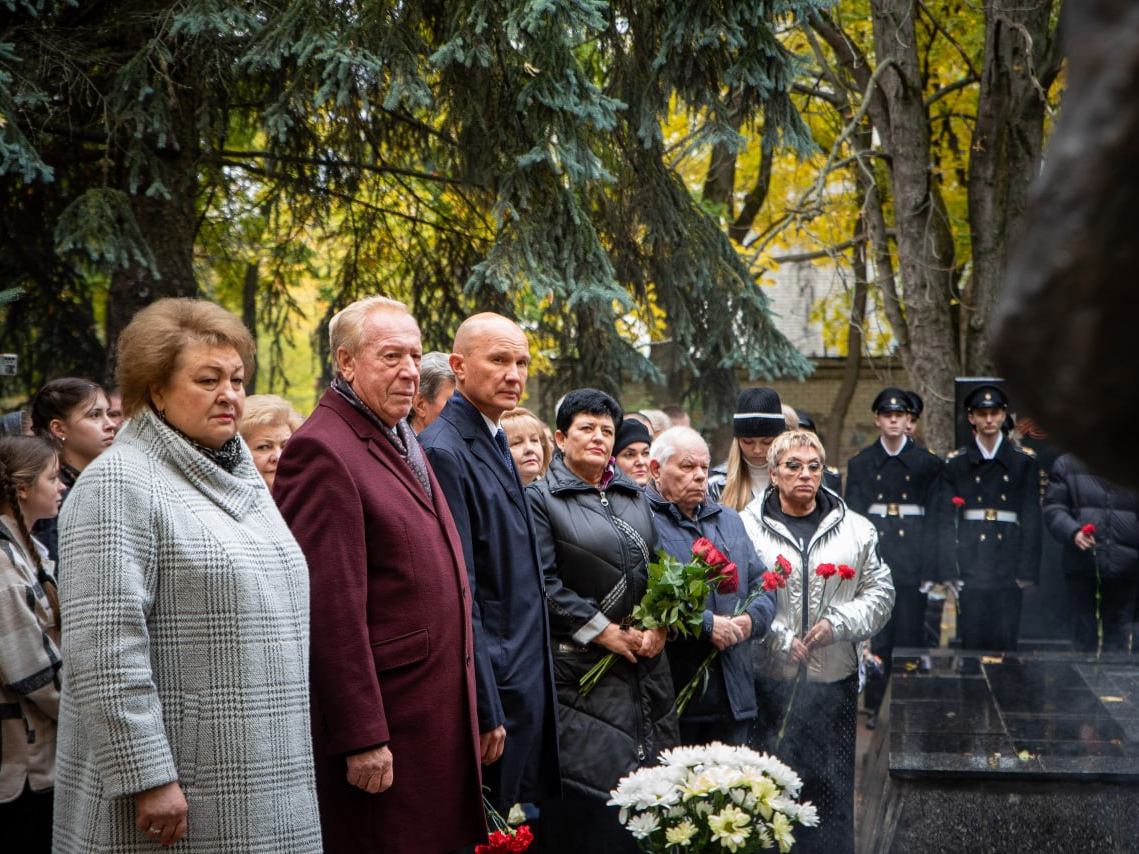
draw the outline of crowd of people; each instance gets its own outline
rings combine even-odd
[[[206,300],[164,299],[140,311],[119,338],[115,390],[75,377],[46,382],[27,410],[0,418],[0,815],[7,839],[22,852],[137,852],[168,846],[199,852],[467,852],[486,839],[488,816],[520,808],[535,827],[535,852],[636,852],[608,798],[620,779],[671,746],[719,741],[774,752],[794,767],[820,814],[820,826],[796,830],[799,851],[853,851],[854,757],[860,677],[868,642],[885,667],[868,682],[864,702],[874,725],[894,648],[923,646],[927,595],[935,582],[952,586],[960,600],[960,638],[968,649],[1015,649],[1022,590],[1037,580],[1043,525],[1062,541],[1080,649],[1129,650],[1139,577],[1137,499],[1062,456],[1050,484],[1035,459],[1006,433],[1007,400],[998,385],[980,385],[965,401],[975,440],[941,460],[913,437],[922,402],[915,393],[888,387],[873,402],[877,440],[849,461],[845,494],[811,422],[766,387],[740,394],[726,464],[713,468],[709,445],[679,408],[631,412],[598,388],[573,389],[556,406],[553,431],[522,403],[530,364],[530,342],[517,323],[493,313],[476,314],[459,325],[450,353],[423,353],[418,323],[402,303],[374,296],[345,307],[328,326],[334,380],[308,418],[276,395],[245,395],[254,339],[236,317]],[[659,551],[686,562],[702,538],[736,566],[738,586],[709,592],[696,638],[638,625],[632,617]],[[704,682],[678,715],[677,693],[706,667]],[[586,692],[581,680],[612,653],[616,663]]]

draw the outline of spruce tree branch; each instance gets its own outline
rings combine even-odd
[[[386,174],[399,175],[457,186],[466,186],[463,181],[441,175],[393,166],[383,166],[355,161],[284,154],[261,150],[245,150],[221,149],[216,152],[219,156],[237,161],[230,165],[239,165],[247,159],[257,159],[273,162],[288,162],[319,166],[338,167],[348,167],[378,174]]]

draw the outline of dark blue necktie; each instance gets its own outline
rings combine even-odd
[[[499,451],[504,464],[509,472],[513,475],[515,471],[514,463],[507,438],[503,430],[500,427],[495,434],[494,439]]]

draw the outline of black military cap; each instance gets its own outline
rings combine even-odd
[[[872,410],[875,414],[886,412],[911,412],[911,402],[906,392],[896,387],[887,387],[880,392],[873,401]]]
[[[776,437],[787,429],[779,396],[773,389],[764,386],[744,390],[739,396],[735,413],[733,417],[733,436],[738,437]]]
[[[915,390],[907,390],[904,392],[910,401],[910,411],[916,418],[920,418],[924,408],[924,402],[921,396]]]
[[[967,412],[977,409],[1006,409],[1008,405],[1008,398],[1001,388],[992,384],[984,384],[977,387],[970,392],[965,401],[965,408]]]

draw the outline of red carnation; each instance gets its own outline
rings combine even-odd
[[[525,852],[533,840],[533,835],[527,825],[521,825],[516,831],[512,848],[512,852]]]
[[[1084,525],[1081,529],[1081,533],[1088,537],[1094,536],[1096,529],[1094,524],[1089,523]]]
[[[773,591],[786,586],[785,577],[778,573],[768,571],[763,574],[762,578],[764,590]]]
[[[960,496],[953,496],[951,500],[954,506],[958,508],[963,507],[966,503],[965,499]]]
[[[729,563],[729,559],[719,551],[711,541],[703,537],[698,539],[693,543],[692,550],[693,554],[702,560],[711,567],[718,568],[724,567]]]
[[[723,594],[729,594],[737,592],[739,585],[738,568],[736,563],[732,562],[724,566],[720,571],[720,576],[717,582],[717,591]]]
[[[836,574],[837,570],[835,565],[827,563],[828,564],[820,564],[816,569],[816,574],[824,579],[828,579]]]
[[[526,851],[533,840],[533,836],[527,825],[522,825],[512,832],[497,830],[489,834],[488,843],[475,845],[475,854],[516,854]]]
[[[846,580],[854,579],[855,573],[854,568],[844,564],[838,566],[838,573],[841,579]]]
[[[792,566],[789,560],[781,554],[776,557],[775,564],[785,577],[790,577],[792,570]]]

